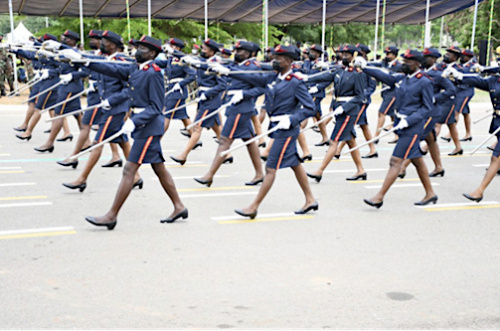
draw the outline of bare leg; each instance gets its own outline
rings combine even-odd
[[[302,150],[302,157],[306,156],[311,155],[311,153],[307,144],[307,142],[304,133],[299,133],[297,140]]]
[[[466,133],[464,138],[468,138],[471,137],[471,119],[470,114],[463,114],[465,127]]]
[[[214,158],[210,168],[207,173],[203,176],[202,175],[201,179],[211,181],[209,180],[213,180],[213,178],[225,159],[225,157],[220,156],[220,153],[229,149],[231,145],[234,140],[227,137],[222,136],[219,141],[219,144]]]
[[[261,156],[266,157],[268,156],[274,141],[274,139],[270,139],[265,149],[261,154]]]
[[[432,186],[427,167],[422,157],[421,157],[416,158],[411,160],[413,164],[416,168],[418,175],[424,187],[426,193],[423,199],[423,200],[427,200],[435,196],[435,193]]]
[[[71,155],[72,156],[77,154],[80,152],[84,145],[90,146],[89,133],[90,135],[90,125],[82,125],[82,130],[81,128],[80,134],[77,140],[73,151]],[[62,162],[70,162],[69,158],[67,158]]]
[[[159,179],[162,186],[164,190],[167,194],[172,202],[174,206],[174,210],[169,217],[173,217],[183,211],[185,207],[180,198],[176,189],[175,182],[163,163],[155,163],[151,165],[155,173]]]
[[[164,132],[165,134],[167,130],[168,130],[170,122],[170,119],[169,118],[165,118],[164,123]]]
[[[385,118],[386,116],[382,113],[379,112],[378,115],[378,119],[376,131],[374,137],[378,137],[380,135],[381,129],[384,125],[385,123]]]
[[[43,145],[39,147],[40,149],[52,147],[57,136],[63,126],[63,125],[65,118],[61,118],[53,121],[52,120],[51,131],[47,140]]]
[[[266,173],[264,177],[264,180],[254,201],[247,207],[243,209],[243,212],[248,213],[252,213],[257,211],[260,205],[267,194],[270,190],[275,180],[276,176],[276,169],[266,168]]]
[[[262,128],[261,123],[257,115],[255,115],[251,117],[252,122],[255,130],[255,134],[258,135],[262,134]],[[264,143],[265,142],[264,138],[261,138],[258,143],[260,145]]]
[[[382,186],[378,193],[369,200],[375,203],[379,203],[383,201],[386,194],[392,185],[397,179],[400,172],[403,159],[391,156],[390,163],[390,167],[382,185]]]
[[[367,142],[373,138],[370,130],[368,125],[360,125],[361,128],[363,132],[364,136]],[[370,149],[369,155],[375,154],[377,151],[375,147],[375,145],[373,142],[368,145]]]
[[[103,146],[100,146],[90,152],[89,158],[83,170],[79,176],[76,180],[70,183],[72,185],[78,185],[82,184],[86,182],[93,168],[98,161],[102,153]]]
[[[260,179],[264,177],[264,174],[262,164],[260,160],[260,154],[258,146],[256,142],[250,143],[252,144],[247,145],[247,150],[249,154],[253,166],[255,170],[255,175],[251,182],[253,182]],[[249,139],[244,139],[244,141],[248,140]]]
[[[19,136],[26,137],[30,136],[39,121],[41,117],[40,111],[37,109],[32,116],[27,128],[25,132],[20,133]]]
[[[448,124],[450,135],[455,145],[455,149],[451,152],[454,153],[455,153],[463,149],[462,148],[462,147],[459,139],[457,127],[457,123],[452,123],[454,124]]]
[[[181,119],[182,122],[185,128],[186,128],[192,123],[190,119],[188,118],[183,118],[185,119]],[[193,133],[193,129],[190,129],[186,131],[190,132],[188,133],[191,134]]]
[[[63,121],[63,126],[62,126],[64,134],[63,133],[63,138],[69,136],[71,133],[69,126],[67,122],[67,118],[64,118]]]
[[[261,108],[259,115],[259,120],[262,124],[264,122],[266,115],[266,110],[263,108]]]
[[[304,209],[311,205],[311,204],[315,202],[315,199],[312,193],[308,180],[308,178],[304,169],[301,164],[298,165],[292,168],[292,169],[299,184],[305,196],[305,203],[302,209]]]
[[[182,160],[187,160],[187,158],[189,154],[200,138],[201,136],[202,131],[202,127],[198,126],[195,126],[191,135],[191,138],[189,139],[187,144],[183,152],[177,156],[176,157],[177,159]]]
[[[353,160],[357,168],[357,171],[355,175],[356,176],[363,174],[366,172],[364,169],[361,158],[360,154],[359,149],[356,150],[350,153]],[[349,148],[355,148],[357,145],[356,139],[353,137],[351,140],[347,141]]]
[[[117,144],[115,143],[110,143],[109,145],[112,153],[112,157],[110,161],[111,162],[117,161],[121,159],[118,150]],[[126,158],[128,157],[128,153],[130,152],[130,145],[127,141],[127,143],[123,143],[125,147],[122,146],[122,143],[120,143],[120,146],[122,149]]]
[[[493,179],[497,174],[497,173],[500,169],[500,158],[493,156],[491,158],[490,165],[482,181],[478,187],[473,191],[469,194],[473,197],[474,197],[478,198],[483,196],[484,192]]]
[[[435,166],[433,173],[436,173],[442,171],[443,169],[440,153],[439,145],[436,141],[434,134],[434,133],[431,132],[426,138],[427,145],[429,146],[429,150],[430,154]]]
[[[333,158],[337,150],[337,148],[339,144],[339,142],[331,140],[330,143],[329,147],[325,156],[320,166],[312,175],[321,176]]]
[[[440,123],[436,123],[435,125],[435,129],[436,137],[439,137],[442,126],[442,124]]]
[[[15,129],[26,129],[28,126],[29,122],[33,115],[35,111],[35,103],[33,102],[29,102],[27,111],[25,117],[25,118],[22,124]]]

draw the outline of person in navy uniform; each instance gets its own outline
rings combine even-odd
[[[183,165],[186,161],[189,154],[193,149],[201,145],[200,139],[203,128],[211,128],[215,133],[218,140],[220,139],[221,127],[220,117],[217,115],[204,119],[208,115],[215,111],[222,105],[223,93],[226,89],[226,82],[225,78],[215,75],[206,73],[205,67],[197,69],[197,80],[199,88],[199,100],[198,109],[195,122],[203,118],[204,120],[194,127],[193,132],[183,152],[176,156],[171,156],[172,160]],[[200,53],[201,57],[200,61],[205,62],[216,62],[215,56],[219,51],[219,44],[211,39],[206,39],[202,45],[202,49]],[[183,57],[183,61],[187,61],[189,57]]]
[[[116,226],[118,213],[133,187],[134,183],[134,177],[141,164],[150,163],[161,184],[174,206],[174,210],[170,216],[161,222],[173,222],[179,218],[188,218],[188,210],[181,201],[172,178],[165,166],[160,141],[164,131],[164,119],[162,113],[165,92],[163,76],[159,67],[152,62],[162,50],[161,40],[144,35],[137,43],[138,47],[135,55],[138,65],[127,65],[100,63],[91,63],[87,65],[90,69],[128,82],[130,102],[132,109],[132,116],[126,120],[122,128],[123,133],[131,133],[134,140],[130,153],[123,171],[123,177],[111,208],[105,215],[98,217],[85,217],[88,222],[97,226],[104,226],[111,230]],[[71,58],[82,59],[81,54],[72,53],[63,55]]]
[[[225,59],[230,59],[232,55],[232,51],[230,49],[226,48],[221,48],[220,51],[221,57]]]
[[[459,140],[463,142],[468,141],[472,141],[471,128],[471,122],[469,102],[470,102],[474,95],[474,87],[463,87],[459,85],[458,87],[457,100],[457,106],[460,105],[459,107],[456,107],[457,115],[457,125],[459,120],[460,115],[463,115],[464,120],[465,132],[465,137]],[[467,73],[476,72],[477,63],[475,62],[474,51],[467,49],[462,50],[462,55],[460,59],[460,65],[462,73]]]
[[[362,105],[365,101],[364,92],[366,80],[361,70],[355,69],[352,65],[354,61],[354,56],[360,52],[358,48],[352,45],[346,45],[343,49],[343,68],[332,72],[327,72],[307,79],[308,82],[319,82],[324,81],[333,82],[335,94],[331,107],[336,120],[335,126],[330,138],[330,142],[328,150],[319,168],[314,173],[306,173],[309,177],[314,178],[316,182],[320,183],[323,173],[337,152],[340,141],[346,141],[350,148],[356,147],[356,134],[354,128],[354,124],[360,109]],[[350,154],[357,168],[356,174],[352,177],[346,178],[346,180],[366,180],[367,175],[363,167],[359,149]]]
[[[266,174],[261,187],[255,199],[248,207],[234,210],[238,214],[245,217],[255,218],[260,205],[272,186],[278,169],[291,167],[304,193],[306,201],[303,207],[294,213],[303,214],[313,210],[318,210],[318,204],[313,195],[307,180],[306,174],[301,165],[300,159],[297,153],[296,142],[300,129],[300,123],[305,119],[313,116],[316,112],[312,98],[308,92],[305,83],[292,72],[292,62],[298,58],[300,53],[294,46],[286,46],[278,45],[275,49],[275,69],[280,73],[258,74],[248,74],[232,75],[232,79],[238,79],[257,87],[266,87],[266,95],[268,102],[266,109],[270,118],[270,129],[278,125],[279,129],[270,135],[274,140],[266,164]]]
[[[455,145],[455,149],[447,155],[454,156],[463,154],[463,150],[459,138],[457,126],[457,118],[456,114],[461,107],[468,104],[466,97],[467,92],[460,92],[460,90],[465,91],[470,87],[461,87],[457,86],[457,94],[452,105],[444,112],[442,117],[439,121],[439,125],[436,125],[436,134],[439,136],[442,124],[447,124],[449,131],[449,136],[440,138],[448,142],[453,141]],[[460,59],[462,55],[462,50],[458,47],[452,46],[446,49],[446,53],[443,57],[443,62],[444,64],[443,69],[450,66],[461,71],[462,67],[457,63]],[[459,95],[462,94],[463,98]]]
[[[493,115],[489,130],[489,134],[493,134],[500,126],[500,75],[498,74],[485,78],[477,76],[469,76],[465,77],[462,72],[452,67],[446,69],[444,74],[447,75],[452,74],[458,81],[471,87],[474,87],[489,92],[491,101],[493,106]],[[485,191],[493,179],[500,170],[500,131],[496,135],[497,142],[492,154],[489,167],[480,184],[476,189],[469,193],[462,194],[468,199],[479,203],[482,199]]]
[[[397,118],[394,127],[399,137],[390,160],[390,167],[382,186],[378,193],[370,199],[363,199],[368,205],[378,208],[382,206],[385,195],[397,178],[404,160],[410,159],[415,167],[425,190],[425,197],[414,205],[426,205],[430,203],[436,203],[438,198],[433,189],[426,165],[422,158],[422,154],[419,147],[419,139],[423,134],[425,121],[433,111],[433,85],[431,79],[420,70],[421,64],[424,60],[423,54],[416,50],[408,50],[403,55],[404,61],[402,68],[403,74],[390,74],[375,68],[366,67],[366,63],[361,65],[366,73],[372,76],[395,89],[395,114]]]
[[[226,157],[220,157],[220,153],[230,148],[235,139],[249,140],[255,135],[251,119],[255,114],[255,99],[264,92],[264,88],[260,87],[255,87],[250,83],[235,79],[228,78],[227,83],[228,90],[227,94],[231,99],[231,105],[226,108],[226,120],[224,124],[215,157],[210,168],[206,174],[200,178],[194,178],[198,183],[210,187],[213,181],[213,178]],[[234,62],[228,66],[230,70],[243,71],[255,71],[260,69],[255,62],[250,58],[254,49],[254,45],[246,41],[239,41],[235,46],[235,53]],[[264,177],[258,146],[255,141],[246,146],[255,171],[254,177],[244,185],[254,186],[262,182]]]
[[[103,113],[99,123],[99,128],[94,139],[94,144],[99,143],[120,131],[122,127],[130,107],[128,86],[127,88],[127,82],[114,77],[103,75],[102,80],[102,84],[99,89],[101,97],[103,101]],[[123,40],[121,36],[111,31],[107,30],[102,32],[102,45],[101,49],[102,53],[107,55],[106,59],[116,61],[124,61],[123,46]],[[87,180],[92,170],[100,158],[102,153],[103,145],[92,151],[82,172],[75,181],[62,184],[69,189],[78,189],[81,193],[87,188]],[[115,143],[120,146],[126,158],[128,158],[131,149],[127,135],[123,134],[113,140],[109,143]],[[141,190],[144,182],[136,171],[133,187],[139,187]],[[78,163],[78,159],[72,162]]]

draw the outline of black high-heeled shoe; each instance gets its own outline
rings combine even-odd
[[[193,146],[192,150],[195,150],[196,148],[204,146],[202,145],[204,144],[200,141],[199,141]]]
[[[337,154],[333,156],[337,159],[340,159],[341,155],[339,154]]]
[[[199,183],[208,187],[210,187],[212,184],[213,180],[204,180],[200,178],[194,178],[195,181]]]
[[[382,207],[383,203],[383,201],[381,202],[376,203],[371,201],[372,200],[366,199],[362,200],[367,204],[378,209]]]
[[[306,172],[307,176],[311,178],[316,179],[314,180],[318,183],[321,181],[322,177],[321,175],[317,175],[311,174]]]
[[[93,146],[90,145],[86,147],[81,149],[80,152],[82,152],[86,150],[87,150]]]
[[[434,196],[426,200],[421,201],[419,202],[415,202],[414,205],[419,206],[423,206],[427,205],[431,203],[436,204],[438,197],[439,196],[435,195]]]
[[[224,164],[228,163],[232,164],[234,161],[234,159],[232,155],[231,157],[229,157],[223,160],[225,161],[221,162]]]
[[[296,214],[305,214],[310,211],[317,211],[319,208],[318,202],[316,200],[314,203],[306,207],[306,208],[295,211],[293,212]]]
[[[17,134],[15,135],[18,139],[22,140],[26,140],[29,141],[32,137],[32,135],[31,135],[24,137]]]
[[[108,230],[113,230],[115,227],[117,223],[117,222],[116,218],[113,222],[105,223],[98,223],[96,222],[96,218],[91,216],[88,216],[84,219],[88,222],[96,226],[103,226],[107,227]]]
[[[403,179],[405,178],[406,174],[406,172],[404,172],[399,174],[398,173],[398,178]]]
[[[143,181],[141,177],[137,182],[134,183],[132,189],[135,189],[133,188],[138,187],[140,189],[144,188],[143,187],[144,182]]]
[[[51,129],[48,129],[43,132],[47,134],[51,132]]]
[[[322,146],[326,146],[329,145],[329,141],[325,141],[321,142],[314,145],[318,147]]]
[[[262,142],[264,143],[261,143],[257,146],[260,147],[265,148],[267,146],[266,142]]]
[[[182,165],[184,165],[186,162],[186,160],[182,160],[172,156],[170,156],[171,159],[176,162]]]
[[[257,213],[257,211],[256,211],[252,213],[246,213],[244,212],[240,209],[235,209],[234,211],[241,216],[245,217],[249,217],[250,219],[254,219],[256,217]]]
[[[258,185],[258,184],[263,182],[264,178],[259,178],[261,179],[258,179],[254,181],[246,182],[245,185],[250,186],[254,186]]]
[[[73,139],[73,135],[71,134],[63,138],[59,139],[58,139],[55,141],[61,142],[68,141],[66,140],[72,141]]]
[[[463,138],[459,140],[462,142],[469,141],[472,141],[472,136],[471,136],[467,138]]]
[[[378,152],[376,152],[373,154],[362,156],[363,160],[364,159],[378,158],[379,155]]]
[[[16,128],[12,128],[16,131],[21,132],[25,132],[26,130],[26,128],[23,129],[15,127]]]
[[[107,163],[101,166],[102,167],[103,167],[107,168],[116,166],[121,167],[123,166],[123,162],[121,159],[119,160]]]
[[[68,183],[63,183],[62,185],[70,189],[78,189],[81,193],[85,190],[87,186],[86,183],[82,183],[82,184],[75,185]]]
[[[191,134],[185,129],[180,129],[180,133],[185,136],[189,138],[191,138]]]
[[[176,220],[180,218],[184,219],[188,218],[188,210],[186,207],[184,210],[177,214],[171,217],[169,217],[165,219],[160,220],[161,223],[172,223]]]
[[[57,161],[57,165],[58,164],[65,167],[73,167],[71,168],[76,169],[78,165],[78,160],[73,161],[69,162]]]
[[[51,147],[43,149],[44,148],[40,148],[36,147],[34,149],[35,151],[43,153],[43,152],[47,152],[52,153],[54,150],[54,146],[51,146]]]
[[[495,151],[493,150],[495,149],[489,146],[487,146],[487,149],[491,151]]]
[[[364,173],[356,176],[355,176],[347,178],[345,179],[348,181],[366,180],[367,180],[367,173]]]
[[[440,136],[441,139],[447,142],[450,142],[451,140],[451,138],[441,137]]]
[[[462,149],[458,151],[453,153],[449,153],[448,155],[450,156],[454,156],[463,155],[463,149]]]
[[[482,196],[480,197],[474,197],[466,193],[464,193],[463,196],[472,201],[479,203],[481,200],[482,202],[483,197]]]
[[[300,159],[302,163],[306,161],[312,161],[313,157],[312,154],[308,154],[310,155],[307,155],[303,157]]]
[[[429,177],[437,177],[439,176],[444,177],[445,171],[444,169],[438,172],[433,172],[429,174]]]
[[[267,161],[268,157],[266,156],[260,156],[261,160],[266,161]]]

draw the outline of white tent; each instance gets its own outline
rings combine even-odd
[[[33,36],[33,34],[26,28],[22,22],[20,22],[18,26],[14,29],[14,36],[15,40],[13,41],[12,38],[12,33],[8,33],[6,37],[6,38],[9,42],[25,42],[29,41],[29,37]]]

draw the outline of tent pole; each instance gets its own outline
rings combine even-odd
[[[130,15],[129,0],[126,0],[126,4],[127,22],[128,36],[128,40],[131,40],[131,32],[130,19]]]
[[[386,7],[386,0],[384,0],[383,3],[382,20],[382,29],[381,44],[382,48],[384,48],[385,42],[385,25]]]
[[[473,23],[473,27],[472,32],[470,49],[473,50],[475,45],[475,41],[476,25],[477,21],[478,5],[479,0],[475,0],[474,14]]]
[[[14,20],[13,13],[12,0],[9,0],[9,8],[10,20],[12,44],[15,40],[14,31]],[[15,54],[13,54],[13,58],[14,76],[14,90],[17,90],[18,88],[17,66],[17,59]]]
[[[83,48],[84,46],[84,41],[85,39],[84,34],[84,30],[83,11],[83,0],[79,0],[79,7],[80,25],[80,41]]]
[[[264,0],[265,2],[265,44],[265,48],[269,47],[269,37],[268,32],[269,26],[268,28],[269,22],[269,13],[268,0]]]
[[[492,26],[493,20],[494,6],[495,0],[491,0],[490,16],[489,29],[488,37],[487,54],[487,62],[488,66],[491,61],[490,60],[490,54],[491,42]]]
[[[374,49],[374,60],[378,59],[377,58],[377,54],[378,38],[379,19],[380,10],[380,0],[377,0],[376,14],[375,27]]]
[[[427,0],[426,6],[425,23],[425,28],[424,43],[424,47],[430,47],[431,45],[431,22],[429,21],[430,7],[430,0]]]
[[[205,24],[205,39],[208,39],[208,0],[205,0],[204,2],[204,6]]]
[[[443,44],[442,43],[443,39],[444,23],[444,16],[442,16],[441,21],[440,34],[439,45],[439,49],[441,49]]]
[[[326,0],[323,0],[323,4],[322,19],[322,49],[325,50],[325,41],[326,17]]]
[[[148,35],[151,36],[152,36],[151,23],[151,0],[148,0]]]

